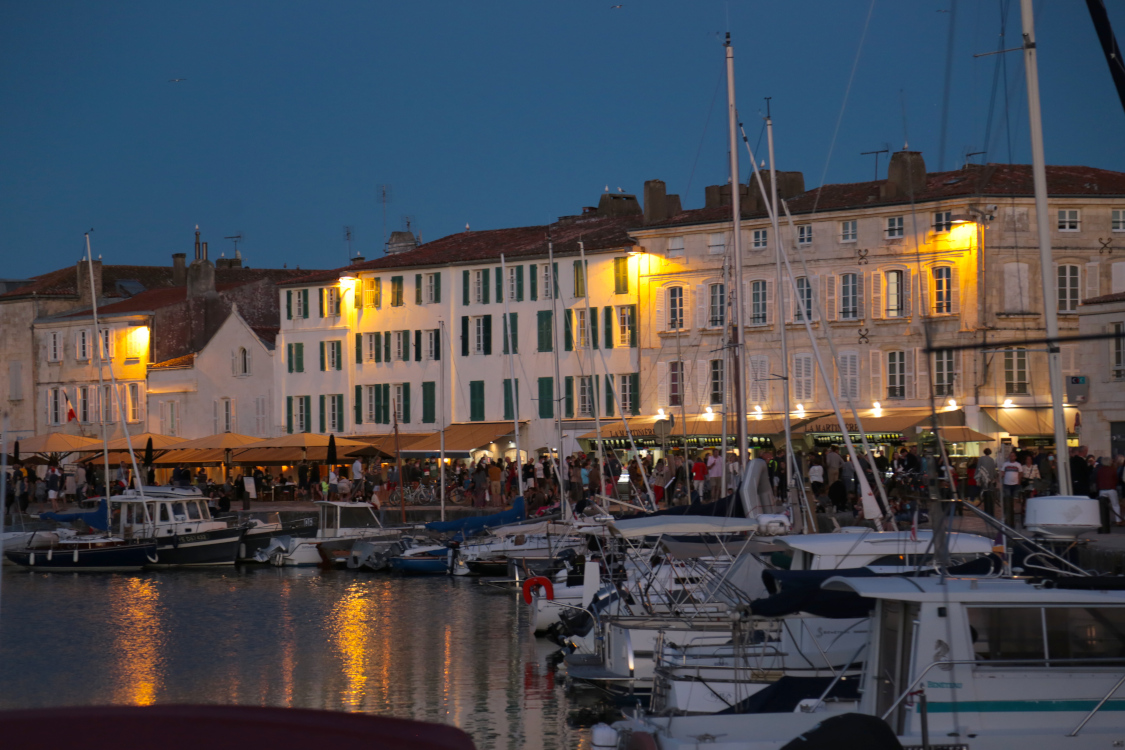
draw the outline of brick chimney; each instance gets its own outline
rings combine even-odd
[[[622,193],[604,193],[600,198],[597,213],[601,217],[614,217],[630,215],[642,215],[643,213],[635,195]]]
[[[215,265],[207,257],[207,243],[199,241],[198,230],[196,236],[196,258],[187,269],[186,280],[187,288],[186,295],[187,299],[216,296],[215,280]]]
[[[926,184],[926,166],[921,152],[904,151],[892,154],[888,168],[888,174],[886,182],[880,187],[880,197],[889,199],[898,198],[907,198],[913,194],[918,194],[923,190]]]
[[[750,182],[749,196],[744,205],[747,213],[766,213],[771,196],[771,174],[767,171],[762,171],[762,182],[767,193],[763,196],[759,190],[757,179],[753,177]],[[803,173],[799,171],[776,171],[779,200],[786,200],[805,192]]]
[[[182,286],[186,284],[187,277],[186,258],[186,253],[174,253],[172,256],[173,261],[172,286]]]
[[[390,255],[399,253],[414,249],[419,244],[411,231],[393,231],[391,235],[386,248],[386,254]]]
[[[670,195],[666,194],[666,187],[664,182],[660,180],[649,180],[644,183],[644,224],[648,225],[662,221],[682,212],[679,196],[674,194]]]
[[[76,288],[80,307],[92,306],[90,271],[87,261],[83,259],[76,264]],[[102,287],[102,260],[93,260],[93,285],[100,298]]]

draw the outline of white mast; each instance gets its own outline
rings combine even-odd
[[[562,447],[562,413],[563,409],[561,372],[559,362],[559,351],[560,347],[559,332],[562,322],[558,314],[556,302],[558,295],[558,280],[553,257],[553,241],[548,237],[548,280],[546,293],[551,301],[552,321],[553,355],[555,374],[555,410],[554,408],[556,426],[557,454],[552,458],[560,492],[560,509],[563,520],[569,518],[567,495],[569,475],[564,477],[561,471]]]
[[[437,355],[439,359],[439,372],[440,404],[441,423],[439,433],[439,492],[441,511],[441,520],[445,521],[445,481],[446,477],[444,432],[446,424],[445,419],[445,361],[447,357],[442,356],[447,336],[445,330],[444,321],[439,321],[439,333],[440,339],[437,343]]]
[[[111,536],[110,522],[112,517],[109,500],[111,493],[109,474],[107,422],[104,417],[107,405],[102,403],[102,399],[109,395],[109,403],[108,407],[112,413],[112,396],[115,395],[113,389],[107,395],[104,384],[102,354],[103,336],[99,326],[97,307],[97,300],[99,291],[95,286],[95,281],[92,266],[92,252],[88,233],[86,233],[87,257],[95,340],[94,344],[95,360],[98,374],[99,388],[98,408],[101,412],[98,420],[102,426],[103,460],[104,473],[103,482],[107,513],[106,522],[106,536]]]
[[[606,460],[604,442],[602,436],[599,413],[597,375],[596,368],[594,364],[596,360],[591,355],[591,377],[593,400],[593,407],[592,412],[594,417],[597,451],[598,456],[595,461],[601,462]],[[579,240],[578,244],[580,253],[581,269],[583,277],[583,289],[587,315],[586,320],[587,330],[587,340],[591,342],[595,332],[591,315],[591,307],[589,302],[590,294],[587,269],[584,251],[584,242]],[[603,346],[607,343],[603,341]]]
[[[733,50],[728,31],[725,42],[727,81],[730,171],[730,180],[732,203],[733,248],[735,264],[734,273],[734,283],[730,285],[733,293],[728,292],[733,300],[735,324],[732,340],[737,381],[735,392],[735,410],[738,421],[738,437],[740,476],[748,464],[747,414],[744,405],[746,396],[745,387],[745,370],[742,353],[743,348],[742,339],[744,334],[742,294],[743,272],[743,260],[741,248],[740,203],[740,189],[737,142],[738,128],[735,95]],[[724,454],[724,478],[726,473]]]
[[[513,405],[513,420],[516,451],[517,479],[519,494],[520,498],[524,496],[523,465],[522,467],[520,444],[518,383],[516,379],[514,365],[514,349],[512,345],[512,323],[509,311],[509,295],[507,285],[507,272],[505,258],[503,252],[500,257],[502,278],[500,288],[504,303],[504,314],[503,329],[505,337],[505,343],[508,353],[510,392]]]
[[[1048,342],[1048,364],[1057,460],[1056,465],[1059,481],[1059,494],[1064,495],[1072,494],[1063,396],[1061,363],[1058,336],[1057,306],[1052,301],[1054,292],[1048,270],[1052,268],[1052,258],[1048,209],[1048,190],[1046,177],[1033,14],[1032,0],[1021,0],[1021,14],[1024,41],[1023,45],[1027,86],[1033,174],[1043,296],[1043,304]]]

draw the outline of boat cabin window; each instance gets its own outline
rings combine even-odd
[[[364,505],[356,508],[339,508],[340,528],[378,528],[379,524],[377,519],[372,512],[369,506]]]
[[[1125,607],[1018,607],[967,607],[975,660],[979,662],[1025,660],[1029,662],[1027,666],[1054,666],[1059,667],[1125,665]],[[1064,660],[1052,664],[1051,659]]]
[[[159,507],[160,507],[160,513],[159,520],[162,522],[169,522],[170,520],[168,506],[166,503],[161,503]]]
[[[196,521],[201,519],[198,503],[192,501],[186,502],[187,513],[189,520],[194,520]]]
[[[180,521],[186,520],[186,514],[183,502],[176,502],[171,504],[172,506],[172,515],[175,520]]]

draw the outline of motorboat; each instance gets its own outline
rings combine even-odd
[[[196,488],[148,487],[142,491],[130,490],[110,498],[111,528],[115,528],[124,540],[156,540],[156,560],[148,563],[146,567],[196,567],[234,564],[246,525],[229,525],[226,521],[213,519],[204,495]]]
[[[330,566],[347,565],[353,546],[358,541],[385,543],[388,550],[396,547],[401,537],[400,531],[388,531],[381,525],[373,507],[369,504],[340,501],[318,501],[319,523],[314,536],[304,537],[285,535],[274,536],[267,545],[256,553],[255,559],[260,562],[267,562],[278,567],[325,565]]]
[[[280,512],[274,511],[241,511],[237,516],[239,522],[248,526],[241,541],[237,558],[238,562],[258,562],[256,554],[267,547],[273,538],[283,536],[294,538],[309,538],[315,536],[318,527],[316,518],[305,516],[287,520],[282,519]]]

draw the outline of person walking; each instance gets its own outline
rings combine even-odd
[[[836,445],[831,445],[825,457],[825,464],[827,476],[827,480],[830,485],[834,484],[840,477],[844,462],[840,454]]]
[[[719,499],[724,468],[724,458],[721,453],[720,449],[716,448],[708,458],[707,462],[708,474],[707,472],[709,494],[710,500],[714,501]]]

